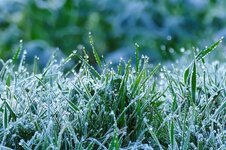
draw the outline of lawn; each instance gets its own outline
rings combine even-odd
[[[37,65],[40,60],[35,56],[32,67],[26,63],[26,58],[27,52],[24,50],[22,40],[18,49],[12,59],[5,60],[1,60],[0,83],[0,149],[65,149],[108,149],[112,150],[125,149],[181,149],[185,150],[190,149],[226,149],[226,65],[225,60],[220,62],[209,59],[209,54],[222,42],[222,38],[212,45],[199,51],[195,51],[190,54],[184,53],[182,57],[171,65],[161,64],[154,65],[150,63],[148,57],[139,53],[140,49],[136,43],[134,57],[128,60],[120,59],[116,67],[99,56],[91,36],[90,42],[95,60],[97,65],[94,68],[90,63],[89,56],[84,48],[81,55],[75,51],[66,58],[58,62],[56,58],[57,53],[54,53],[44,69],[40,70]],[[74,59],[79,59],[78,63],[68,70],[64,67]]]

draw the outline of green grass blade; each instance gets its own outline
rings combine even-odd
[[[191,89],[192,99],[193,103],[195,103],[196,97],[195,98],[196,94],[196,88],[197,84],[196,86],[197,82],[196,84],[197,80],[196,82],[197,77],[196,68],[196,62],[194,61],[192,74],[191,79]]]
[[[60,82],[56,82],[59,89],[62,91],[62,88],[60,84],[58,83]]]
[[[11,80],[11,76],[9,74],[6,80],[6,84],[9,88],[10,86]]]
[[[75,112],[79,111],[79,109],[74,103],[69,100],[67,100],[71,109]]]
[[[160,66],[160,64],[158,64],[151,72],[147,78],[145,78],[141,85],[142,88],[148,80],[154,75],[159,68]]]
[[[132,87],[133,87],[132,90],[132,97],[134,97],[135,96],[137,92],[136,92],[139,87],[140,89],[140,84],[142,80],[144,72],[144,70],[142,70],[136,79]]]
[[[158,146],[160,150],[164,150],[163,149],[157,137],[152,128],[153,127],[149,127],[149,126],[146,122],[146,126],[148,127],[148,130],[154,140]]]
[[[7,109],[9,110],[10,114],[11,117],[14,122],[16,119],[16,115],[12,108],[10,106],[6,100],[5,102],[4,102]]]
[[[90,70],[93,74],[93,75],[99,79],[101,79],[101,77],[99,73],[85,60],[79,55],[78,54],[74,54],[77,58],[81,60],[84,64],[88,66]]]
[[[169,129],[170,133],[170,141],[171,149],[174,150],[175,149],[174,138],[175,140],[174,131],[174,121],[172,120],[170,124],[170,131]]]
[[[37,64],[38,58],[36,57],[34,58],[33,67],[33,73],[36,74],[37,73],[38,63]]]
[[[93,37],[92,39],[91,31],[89,34],[89,38],[90,42],[93,52],[95,59],[99,67],[102,68],[102,66],[100,58],[94,46]]]
[[[190,67],[186,68],[186,69],[184,73],[184,83],[186,86],[190,72]]]
[[[6,106],[5,105],[3,116],[3,126],[5,130],[8,126],[8,115]]]
[[[119,139],[118,138],[117,131],[115,128],[114,135],[114,136],[110,144],[109,149],[110,150],[119,150],[120,146],[119,145]]]
[[[139,46],[136,42],[135,45],[136,49],[135,53],[136,57],[136,72],[140,71],[139,70]]]
[[[117,67],[118,71],[118,74],[121,75],[122,75],[123,71],[122,62],[120,62]]]
[[[24,41],[20,40],[20,45],[15,54],[13,57],[13,64],[15,64],[19,57],[21,51],[22,51],[23,46],[23,42]]]
[[[224,37],[220,38],[219,40],[209,47],[199,52],[197,56],[196,57],[196,58],[198,61],[205,57],[207,55],[212,51],[222,42],[223,38]]]

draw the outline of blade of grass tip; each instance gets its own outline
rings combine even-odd
[[[221,37],[219,40],[209,47],[204,49],[205,50],[200,51],[196,57],[196,61],[197,59],[198,61],[205,57],[207,55],[216,48],[217,48],[217,47],[222,41],[224,37]]]
[[[92,48],[95,59],[99,67],[102,68],[102,66],[100,58],[94,46],[94,43],[91,32],[89,32],[89,36],[90,44]]]
[[[92,73],[93,73],[93,75],[99,79],[101,79],[101,77],[99,73],[85,60],[80,56],[77,54],[74,55],[84,63],[86,64],[84,65],[86,65],[90,68]]]
[[[140,71],[139,70],[139,46],[136,42],[135,45],[136,49],[135,53],[136,57],[136,72]]]
[[[9,88],[10,86],[11,80],[11,76],[9,74],[6,80],[6,84]]]
[[[197,76],[196,69],[196,63],[194,59],[193,69],[191,79],[191,88],[192,100],[194,104],[195,102],[196,96],[195,98],[196,94],[196,81],[197,77],[195,76]]]
[[[21,50],[22,52],[23,44],[23,40],[20,40],[20,45],[15,54],[13,57],[13,64],[15,64],[19,57]]]
[[[186,86],[190,72],[190,66],[187,68],[186,69],[184,73],[184,83]]]
[[[35,55],[33,66],[33,73],[36,74],[37,73],[37,69],[38,63],[37,63],[39,58],[36,56]]]
[[[62,65],[64,65],[70,61],[71,61],[71,59],[77,54],[75,53],[71,53],[69,56],[64,59],[63,58]]]
[[[121,75],[122,75],[122,71],[123,73],[122,68],[123,70],[122,66],[122,62],[120,61],[117,67],[118,71],[118,74]]]

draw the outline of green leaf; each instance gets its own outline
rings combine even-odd
[[[197,56],[196,55],[196,60],[198,60],[198,61],[202,59],[212,51],[216,48],[217,48],[218,45],[222,42],[223,38],[223,37],[220,39],[212,45],[210,47],[206,48],[199,52]]]

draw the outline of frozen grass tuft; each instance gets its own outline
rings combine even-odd
[[[169,68],[158,65],[154,67],[148,63],[148,57],[143,57],[139,59],[138,52],[139,47],[136,43],[136,48],[135,67],[131,66],[131,61],[120,60],[117,69],[112,69],[111,64],[104,63],[98,55],[91,39],[91,43],[96,61],[100,69],[98,71],[89,64],[89,58],[85,51],[83,56],[79,55],[75,51],[67,58],[57,63],[54,55],[42,72],[38,72],[37,65],[38,58],[34,58],[34,65],[33,70],[28,68],[25,62],[26,57],[26,53],[22,54],[21,60],[17,60],[20,53],[22,53],[22,43],[12,60],[5,61],[1,60],[0,83],[0,142],[0,148],[9,149],[114,149],[184,149],[226,149],[226,62],[208,62],[205,57],[210,52],[219,44],[222,39],[217,42],[208,48],[196,54],[189,66],[185,63],[176,64]],[[64,66],[75,57],[80,60],[78,64],[66,73],[64,73]]]

